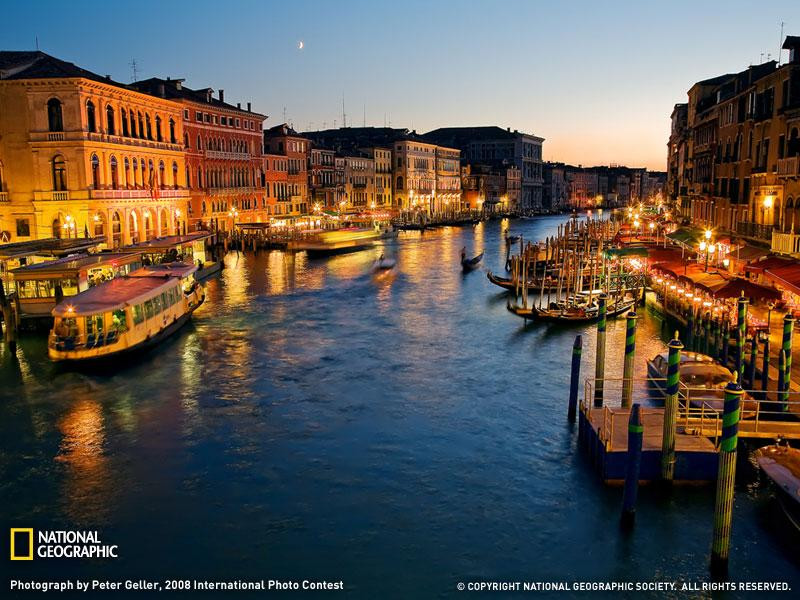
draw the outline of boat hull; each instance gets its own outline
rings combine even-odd
[[[193,313],[204,301],[204,297],[200,302],[154,335],[134,345],[105,354],[82,357],[62,357],[50,355],[52,361],[61,365],[75,365],[98,366],[111,363],[119,364],[119,359],[137,355],[147,352],[171,336],[183,327],[190,320]]]
[[[760,468],[774,484],[779,502],[787,518],[797,531],[800,531],[800,478],[796,469],[800,456],[800,450],[784,446],[775,445],[763,447],[756,451],[755,458]]]

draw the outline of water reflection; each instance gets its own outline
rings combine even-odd
[[[114,490],[109,484],[108,461],[104,453],[105,436],[104,423],[100,402],[90,398],[75,398],[68,411],[58,423],[58,427],[63,437],[55,460],[66,466],[62,497],[66,505],[65,511],[76,524],[85,525],[94,525],[105,523],[113,509],[114,497]]]

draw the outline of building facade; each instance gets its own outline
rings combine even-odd
[[[285,123],[271,128],[264,130],[264,152],[283,156],[287,158],[288,172],[288,187],[292,213],[308,214],[310,208],[308,188],[307,154],[310,150],[310,140],[300,135]]]
[[[514,165],[520,170],[522,187],[519,210],[524,211],[537,211],[543,209],[543,171],[542,148],[544,138],[514,130],[492,126],[490,127],[452,127],[436,129],[423,135],[424,140],[443,146],[460,149],[462,162],[487,165],[502,166]]]
[[[310,143],[308,169],[310,197],[313,210],[335,209],[337,205],[335,161],[335,152],[328,148],[314,147]]]
[[[265,115],[252,112],[250,103],[243,109],[225,102],[223,90],[219,90],[216,98],[211,88],[195,90],[186,87],[180,79],[151,78],[132,84],[136,88],[156,96],[170,99],[180,104],[183,124],[183,146],[186,156],[186,179],[190,192],[187,219],[192,229],[231,230],[235,223],[252,223],[265,221],[264,202],[265,193],[262,163],[262,132]]]
[[[185,231],[189,196],[186,181],[182,110],[177,103],[142,92],[38,51],[34,52],[0,52],[0,179],[0,230],[9,242],[52,237],[102,237],[110,248]]]
[[[345,183],[344,200],[345,212],[354,213],[361,213],[375,208],[375,161],[367,153],[344,156],[345,167],[344,171]]]
[[[797,254],[800,249],[795,233],[800,227],[800,212],[797,207],[800,186],[800,37],[788,35],[782,47],[788,52],[788,61],[780,65],[773,60],[737,73],[723,75],[696,83],[689,89],[686,113],[685,156],[682,169],[679,162],[669,158],[667,189],[680,205],[682,214],[697,224],[729,231],[742,237],[771,244],[773,251]],[[676,149],[670,144],[670,157]]]

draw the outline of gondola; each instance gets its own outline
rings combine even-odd
[[[467,259],[464,251],[462,251],[461,258],[461,262],[462,268],[464,272],[469,272],[477,268],[483,257],[484,253],[482,252],[474,257],[469,259]]]
[[[777,492],[777,496],[787,518],[796,529],[800,532],[800,450],[784,445],[772,445],[758,449],[754,455],[759,466],[773,483]]]
[[[519,235],[507,235],[505,239],[507,244],[513,244],[519,241],[519,240],[521,236]]]
[[[521,307],[517,305],[513,305],[509,302],[506,308],[511,312],[527,320],[534,320],[548,322],[571,323],[591,323],[596,322],[599,318],[599,313],[597,309],[593,308],[586,309],[582,308],[554,309],[539,309],[534,307],[528,308]],[[636,300],[630,300],[619,303],[610,305],[605,318],[612,318],[628,311],[635,306]]]
[[[502,288],[508,290],[514,290],[516,286],[513,279],[497,276],[491,270],[486,274],[489,281]],[[534,280],[528,280],[527,286],[528,292],[541,292],[541,286]],[[558,286],[554,279],[552,284],[544,288],[544,291],[557,291]]]

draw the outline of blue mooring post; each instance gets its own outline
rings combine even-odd
[[[570,389],[568,411],[568,421],[573,424],[576,420],[577,408],[578,391],[579,385],[582,348],[582,335],[577,335],[573,344],[572,355],[570,383]]]
[[[767,397],[770,356],[770,342],[768,333],[764,340],[762,364],[761,387],[763,394],[763,400]]]
[[[639,403],[635,403],[632,407],[628,424],[628,441],[626,463],[626,474],[623,498],[623,506],[621,518],[621,527],[626,528],[632,527],[635,519],[635,514],[640,472],[643,435],[643,422],[641,414],[641,407]]]
[[[719,462],[716,491],[712,548],[710,569],[714,576],[727,576],[732,517],[738,436],[738,427],[740,416],[740,402],[743,391],[735,379],[726,386],[722,420],[722,432],[719,453]]]
[[[752,336],[750,344],[750,359],[747,366],[748,367],[747,374],[747,385],[749,390],[754,390],[756,386],[756,367],[758,356],[758,348],[756,336]]]
[[[788,410],[788,387],[786,384],[787,372],[787,351],[783,349],[779,352],[778,371],[777,397],[779,404],[781,412]]]
[[[729,321],[727,315],[723,315],[722,334],[720,356],[720,360],[721,364],[727,368],[728,364],[729,342]]]
[[[621,405],[624,409],[631,405],[632,397],[634,369],[636,329],[637,314],[631,309],[626,318],[626,336],[623,369],[623,381]]]

